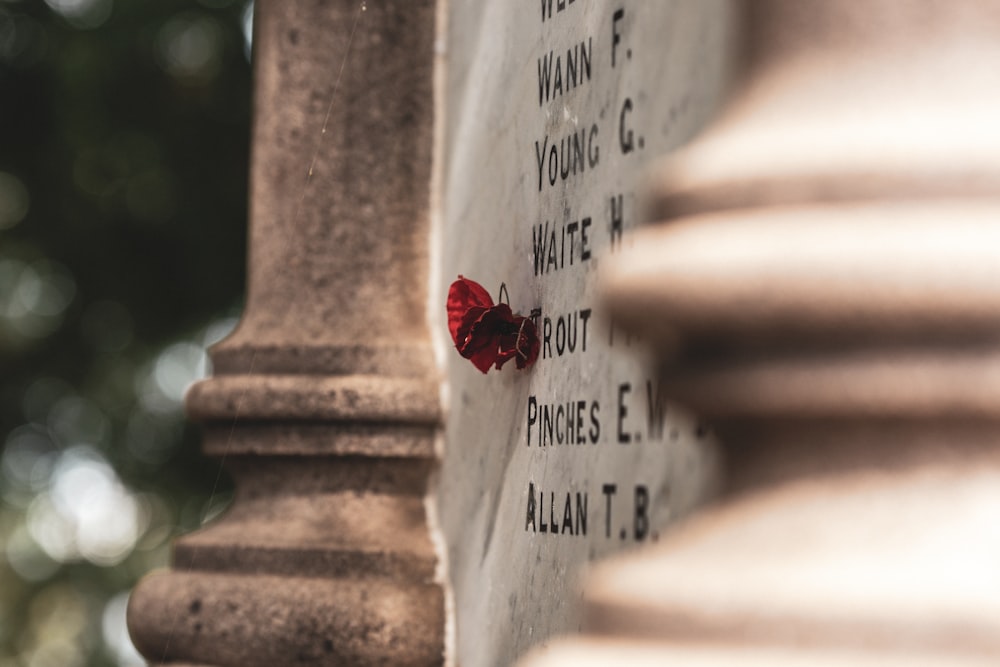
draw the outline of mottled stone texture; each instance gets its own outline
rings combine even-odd
[[[425,308],[433,116],[434,1],[360,2],[356,0],[300,0],[255,4],[255,112],[252,142],[249,281],[246,313],[237,331],[212,356],[218,373],[247,373],[252,359],[255,373],[354,374],[426,378],[431,371]]]
[[[238,486],[233,505],[221,519],[177,542],[173,569],[147,577],[133,593],[128,624],[137,647],[153,662],[174,665],[434,665],[443,662],[444,604],[423,503],[442,412],[425,314],[432,149],[435,10],[434,0],[371,2],[348,0],[258,1],[255,6],[255,116],[252,151],[249,286],[245,313],[235,333],[212,351],[216,376],[194,387],[188,398],[188,414],[205,424],[207,453],[222,460]]]
[[[593,664],[634,655],[637,664],[734,665],[986,665],[1000,662],[1000,529],[1000,317],[1000,127],[1000,2],[762,0],[747,3],[748,77],[714,127],[663,163],[651,177],[650,215],[661,224],[636,236],[606,276],[606,300],[618,322],[657,345],[668,394],[712,420],[726,451],[727,490],[721,503],[695,517],[649,552],[595,568],[585,594],[589,639],[571,642],[529,663],[532,667]]]

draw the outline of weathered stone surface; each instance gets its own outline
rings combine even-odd
[[[709,118],[724,98],[730,78],[735,20],[730,2],[522,2],[458,0],[448,3],[440,225],[436,228],[439,246],[430,301],[447,375],[448,404],[442,469],[434,492],[455,600],[456,659],[465,667],[510,664],[531,646],[580,626],[578,578],[590,562],[641,542],[659,539],[672,523],[711,497],[718,470],[714,440],[692,415],[662,401],[654,370],[632,356],[640,346],[598,310],[598,271],[629,241],[628,230],[640,224],[635,188],[649,161],[683,145]],[[445,301],[449,286],[459,274],[478,282],[498,301],[502,284],[512,310],[535,318],[541,343],[540,359],[526,372],[507,366],[484,376],[457,353],[446,328]]]
[[[290,341],[285,345],[261,343],[249,336],[250,340],[227,340],[226,344],[213,350],[213,369],[219,375],[245,373],[250,370],[264,374],[319,374],[340,375],[351,374],[425,378],[433,371],[431,347],[424,341],[411,342],[410,338],[423,335],[409,323],[398,322],[396,329],[399,337],[392,343],[381,344],[376,341],[366,343],[326,345],[321,342],[303,341]],[[338,321],[332,321],[329,328],[336,329]],[[328,288],[325,283],[321,293],[325,293]]]
[[[426,314],[432,153],[435,2],[261,1],[255,2],[255,113],[252,154],[249,283],[246,309],[235,334],[211,351],[216,376],[192,388],[186,405],[190,416],[206,424],[206,451],[222,461],[237,483],[233,506],[218,520],[176,543],[172,570],[145,578],[131,595],[128,626],[137,646],[150,660],[173,665],[436,665],[444,662],[445,597],[424,504],[443,412]]]
[[[425,518],[424,491],[431,464],[418,461],[362,458],[322,459],[271,457],[266,470],[258,470],[259,463],[245,457],[230,459],[228,467],[238,485],[238,495],[231,510],[220,521],[181,539],[175,547],[175,560],[178,566],[229,572],[363,578],[377,576],[402,581],[429,581],[434,578],[437,559],[430,541]]]
[[[193,386],[187,397],[188,413],[195,419],[220,421],[250,415],[256,420],[314,420],[379,423],[438,424],[442,415],[436,383],[402,378],[352,375],[340,376],[264,375],[223,376]]]
[[[217,423],[204,428],[204,451],[211,456],[223,456],[243,454],[299,455],[340,455],[377,456],[410,459],[431,459],[435,456],[434,434],[438,426],[431,424],[412,425],[388,422],[338,422],[335,430],[319,420],[293,423],[287,421],[257,423],[245,426],[238,421],[234,424]]]
[[[229,372],[247,372],[252,359],[259,372],[325,374],[365,373],[426,378],[435,374],[426,317],[429,198],[432,163],[434,38],[436,3],[431,0],[368,3],[340,0],[333,2],[265,2],[255,5],[255,105],[251,175],[250,268],[246,312],[236,332],[215,352]]]
[[[267,667],[283,665],[441,665],[440,628],[444,625],[442,591],[437,585],[415,583],[407,585],[375,579],[357,578],[317,578],[225,575],[217,573],[175,572],[146,578],[134,593],[129,615],[145,618],[138,632],[133,629],[133,639],[142,653],[161,662],[193,660],[215,665],[239,664],[248,667]]]
[[[608,305],[622,322],[657,339],[669,395],[712,418],[722,440],[727,484],[721,503],[697,515],[648,552],[596,567],[585,592],[590,639],[571,643],[533,665],[582,664],[575,657],[593,646],[592,658],[619,646],[680,664],[919,664],[988,664],[999,659],[1000,538],[995,519],[1000,507],[1000,384],[998,298],[994,255],[1000,134],[995,127],[1000,6],[977,2],[927,3],[769,0],[749,3],[750,76],[716,125],[653,173],[650,211],[664,224],[617,258],[607,286]]]

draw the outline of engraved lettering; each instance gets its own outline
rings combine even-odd
[[[553,0],[541,0],[542,23],[553,18]],[[566,10],[568,6],[574,4],[577,0],[556,0],[555,4],[556,12],[557,14]]]
[[[636,485],[635,490],[634,539],[640,541],[645,539],[648,533],[649,527],[648,507],[649,501],[649,494],[646,485]]]
[[[612,69],[616,66],[616,53],[618,44],[621,42],[621,35],[618,24],[624,19],[624,8],[619,8],[614,11],[612,18],[612,37],[611,60]]]
[[[605,498],[605,537],[610,539],[611,535],[612,501],[612,499],[616,492],[616,484],[602,484],[602,492]]]
[[[631,391],[631,383],[623,383],[618,386],[618,408],[617,431],[617,441],[621,444],[629,444],[631,441],[631,433],[624,430],[623,425],[628,414],[628,410],[625,403],[627,394]]]
[[[621,109],[619,121],[619,136],[621,152],[627,154],[633,151],[635,147],[634,141],[634,137],[632,129],[626,127],[626,116],[632,112],[633,104],[631,98],[626,98]]]
[[[553,186],[560,180],[565,181],[595,168],[600,162],[600,149],[596,140],[599,133],[598,125],[594,122],[589,128],[584,127],[561,137],[557,142],[553,139],[550,146],[548,134],[544,137],[541,143],[535,140],[536,164],[538,171],[538,191],[542,191],[547,180],[549,186]]]
[[[551,50],[541,56],[537,61],[539,100],[539,107],[563,94],[590,82],[592,74],[592,37],[566,50],[565,57]]]
[[[530,529],[533,533],[537,530],[535,518],[536,509],[535,492],[534,484],[529,482],[528,499],[526,518],[525,528],[526,532]]]
[[[578,220],[560,224],[547,220],[532,227],[532,237],[533,267],[535,276],[546,274],[590,260],[592,256],[591,240],[588,231],[592,224],[592,220],[589,216]]]
[[[541,359],[547,359],[577,352],[584,353],[587,349],[587,331],[592,310],[587,308],[577,310],[565,315],[559,315],[554,318],[547,316],[543,316],[541,322],[542,339],[541,344]]]
[[[600,412],[599,403],[595,400],[578,399],[558,402],[539,402],[535,395],[529,395],[527,409],[526,446],[548,447],[562,445],[574,445],[597,444],[600,436]],[[590,428],[585,431],[584,426],[589,413]]]
[[[611,211],[610,222],[611,250],[614,251],[620,248],[623,232],[624,225],[623,200],[623,195],[619,193],[611,197],[610,202],[610,207]]]

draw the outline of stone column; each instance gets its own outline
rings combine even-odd
[[[131,596],[129,628],[140,651],[154,663],[223,665],[348,664],[430,665],[443,662],[444,604],[424,504],[441,416],[438,386],[426,314],[434,106],[433,92],[436,9],[434,1],[258,0],[255,6],[255,113],[252,142],[249,284],[245,313],[235,334],[211,351],[215,376],[195,386],[188,395],[188,414],[205,425],[205,451],[223,461],[238,487],[232,508],[218,521],[176,543],[173,569],[144,579]]]
[[[1000,260],[1000,2],[946,2],[757,0],[747,3],[748,75],[715,127],[651,175],[650,219],[663,223],[641,234],[606,278],[607,302],[615,317],[659,347],[663,378],[673,397],[713,420],[727,451],[728,492],[717,507],[696,517],[651,551],[598,568],[586,591],[588,637],[564,644],[530,665],[667,664],[708,665],[988,665],[1000,656]]]

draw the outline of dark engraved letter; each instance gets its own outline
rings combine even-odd
[[[600,435],[599,406],[599,401],[594,401],[591,406],[590,416],[591,424],[591,429],[588,431],[591,439],[591,443],[596,445],[599,439]]]
[[[536,396],[530,395],[528,399],[527,416],[527,446],[530,447],[531,427],[537,422],[538,406]],[[539,440],[541,436],[541,432],[539,432]]]
[[[535,491],[533,483],[529,482],[529,494],[527,506],[526,521],[525,530],[528,531],[529,529],[533,532],[537,532],[536,522],[535,518],[536,510]]]
[[[623,194],[618,194],[611,197],[611,219],[610,223],[611,249],[614,250],[620,246],[623,232]]]
[[[572,501],[570,492],[567,491],[564,508],[564,514],[561,527],[561,533],[569,532],[572,536],[574,533],[573,524]]]
[[[587,533],[587,506],[588,496],[586,493],[576,492],[576,534],[585,536]]]
[[[635,486],[635,513],[634,534],[636,541],[641,541],[645,539],[648,533],[649,525],[648,509],[649,497],[647,486],[642,485]]]
[[[539,97],[539,105],[543,107],[543,102],[550,100],[551,87],[552,53],[551,51],[538,59],[538,75]]]
[[[602,487],[602,491],[605,497],[606,503],[606,537],[610,538],[611,536],[612,497],[616,492],[616,484],[604,484]]]
[[[626,116],[632,112],[633,104],[631,98],[626,98],[620,113],[619,133],[620,143],[620,147],[623,154],[628,154],[634,150],[634,137],[633,132],[630,128],[626,130]]]
[[[625,402],[626,395],[631,391],[631,387],[630,383],[624,383],[619,385],[618,390],[618,413],[617,436],[619,444],[629,444],[631,441],[631,433],[623,431],[623,424],[628,412]]]
[[[612,67],[615,67],[616,63],[616,49],[621,40],[621,34],[618,28],[618,23],[624,19],[624,8],[619,8],[613,12],[612,27],[612,40],[611,59]]]
[[[538,142],[535,140],[536,156],[538,171],[538,189],[541,193],[543,184],[544,165],[547,145],[549,136],[545,135],[544,142],[540,147]]]

